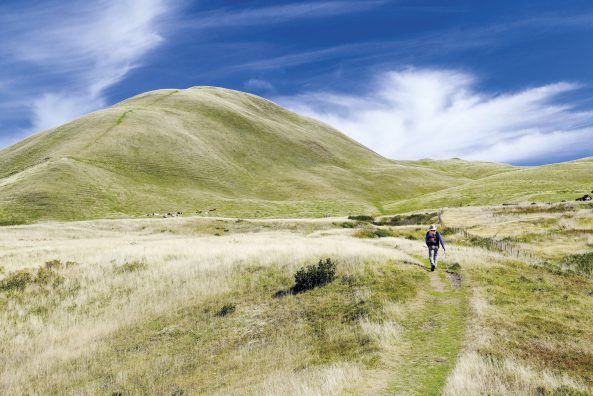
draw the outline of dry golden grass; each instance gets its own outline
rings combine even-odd
[[[52,378],[52,389],[69,386],[68,382],[82,369],[72,362],[82,362],[108,348],[112,336],[122,329],[148,318],[164,314],[187,304],[230,291],[232,272],[252,265],[269,266],[281,263],[289,273],[322,257],[331,257],[339,262],[343,271],[362,266],[364,262],[402,259],[406,256],[386,247],[374,246],[347,236],[309,236],[283,231],[245,233],[220,236],[199,236],[149,230],[144,221],[95,222],[19,226],[0,229],[3,244],[0,264],[6,272],[38,267],[53,259],[77,262],[74,266],[59,271],[65,278],[62,294],[49,293],[36,295],[34,301],[24,298],[4,298],[1,324],[0,388],[4,394],[43,393],[44,388],[34,378]],[[327,394],[340,393],[339,389],[359,385],[365,367],[355,364],[334,364],[287,374],[287,369],[278,368],[264,377],[263,385],[251,387],[250,391],[265,394],[317,394],[320,384],[326,384]],[[373,337],[385,343],[385,337],[394,334],[389,323],[363,322],[362,329]],[[116,269],[129,261],[146,263],[145,269],[117,274]],[[97,384],[87,384],[80,389],[91,395],[98,391]],[[300,354],[289,342],[283,355]]]
[[[519,208],[448,208],[444,215],[445,223],[480,237],[473,247],[462,233],[446,234],[447,256],[441,252],[439,269],[458,262],[463,279],[461,290],[430,286],[447,280],[436,273],[431,279],[418,267],[425,265],[425,249],[421,241],[408,238],[424,231],[411,226],[392,227],[393,233],[406,238],[352,238],[356,230],[340,228],[340,219],[265,221],[193,218],[89,221],[73,223],[51,223],[0,228],[0,279],[25,268],[33,272],[52,259],[78,263],[55,269],[64,282],[58,287],[32,285],[19,293],[0,292],[0,394],[102,394],[124,389],[131,394],[173,394],[182,390],[189,394],[321,395],[442,392],[447,395],[492,394],[530,394],[568,390],[592,393],[593,385],[585,370],[593,351],[593,321],[585,314],[593,309],[592,279],[576,274],[560,274],[551,259],[586,250],[593,224],[589,209],[521,213]],[[376,359],[371,364],[355,357],[325,359],[314,350],[319,337],[310,331],[305,318],[286,318],[308,301],[293,295],[277,301],[270,296],[282,283],[274,279],[287,279],[300,267],[324,257],[331,257],[339,263],[340,276],[352,277],[373,267],[381,277],[387,262],[402,274],[419,275],[413,299],[384,302],[379,318],[371,316],[359,318],[355,330],[376,348]],[[210,360],[195,360],[209,365],[192,368],[192,354],[174,349],[178,342],[186,342],[192,334],[214,352],[218,341],[236,343],[227,353],[213,352]],[[431,355],[429,361],[449,353],[455,356],[442,371],[443,380],[432,383],[419,363]],[[459,333],[442,333],[450,339],[422,338],[438,312],[449,308],[443,319]],[[349,338],[352,328],[338,323],[323,334],[330,342]],[[206,313],[230,301],[238,304],[238,313],[219,320]],[[237,273],[247,290],[258,290],[260,279],[270,279],[262,298],[237,293]],[[364,286],[351,297],[356,301],[372,300],[372,289]],[[505,239],[516,251],[494,248],[483,241]]]

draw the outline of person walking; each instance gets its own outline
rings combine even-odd
[[[445,245],[440,233],[437,232],[437,228],[435,224],[430,225],[429,229],[425,237],[425,242],[428,249],[429,259],[431,266],[431,271],[434,271],[437,265],[437,259],[439,247],[442,246],[444,251],[446,251]]]

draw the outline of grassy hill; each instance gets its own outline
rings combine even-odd
[[[390,203],[385,205],[385,209],[390,212],[409,211],[420,209],[459,206],[526,202],[533,201],[541,202],[566,200],[573,201],[577,198],[593,190],[593,157],[564,163],[525,168],[515,168],[510,172],[501,172],[469,182],[465,184],[426,194],[413,198]]]
[[[160,90],[139,95],[107,109],[90,114],[60,127],[30,137],[0,152],[0,223],[7,224],[49,219],[78,219],[135,216],[147,213],[177,211],[192,212],[216,208],[218,213],[233,216],[317,216],[358,212],[381,212],[383,203],[412,197],[464,183],[477,177],[508,170],[507,166],[488,164],[392,161],[382,157],[328,126],[315,120],[300,116],[254,95],[214,87],[197,87],[184,90]]]

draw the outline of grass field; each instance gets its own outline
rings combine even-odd
[[[341,215],[358,211],[382,212],[382,202],[410,197],[463,183],[479,175],[508,170],[508,166],[494,164],[477,166],[469,175],[457,172],[450,174],[430,164],[392,161],[382,157],[330,127],[315,120],[300,116],[254,95],[213,87],[195,87],[187,90],[163,90],[146,93],[122,102],[111,108],[93,113],[60,127],[34,135],[0,152],[0,224],[28,223],[41,220],[70,220],[131,217],[154,212],[163,213],[180,211],[190,213],[216,208],[218,213],[236,217],[320,217],[326,215]]]
[[[105,220],[0,227],[0,394],[220,394],[302,395],[383,394],[428,395],[508,394],[593,395],[593,258],[588,254],[593,244],[593,207],[572,204],[446,208],[442,214],[448,250],[435,273],[428,272],[422,239],[426,224],[379,225],[344,218],[267,220],[188,217],[168,219]],[[297,294],[289,294],[296,270],[328,257],[337,264],[336,279],[327,285]]]

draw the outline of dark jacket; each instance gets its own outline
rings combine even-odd
[[[443,248],[445,250],[446,250],[444,242],[440,234],[441,233],[435,232],[435,235],[431,237],[431,236],[430,232],[427,232],[425,238],[425,242],[427,246],[435,246],[439,247],[439,243]]]

